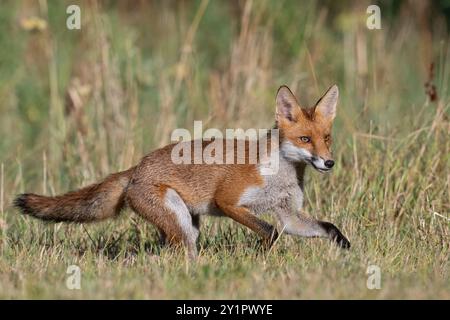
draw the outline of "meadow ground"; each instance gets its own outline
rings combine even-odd
[[[450,299],[449,261],[450,231],[450,154],[449,97],[450,59],[448,23],[439,6],[421,1],[381,2],[382,30],[369,30],[366,25],[368,2],[294,1],[194,1],[172,2],[80,1],[83,28],[77,31],[68,30],[65,25],[67,1],[3,1],[0,12],[0,298],[120,298],[297,299],[328,298],[425,298]],[[269,252],[259,248],[257,235],[227,219],[211,218],[203,219],[198,263],[188,264],[180,251],[159,247],[155,229],[128,210],[115,220],[93,225],[46,224],[20,215],[11,205],[15,195],[25,191],[53,195],[85,185],[138,162],[143,154],[170,141],[170,132],[177,127],[193,128],[193,120],[203,120],[205,128],[270,128],[273,124],[275,93],[280,84],[288,84],[305,105],[311,105],[333,82],[340,86],[340,100],[333,135],[336,165],[332,174],[326,175],[307,170],[305,210],[312,216],[335,223],[352,242],[352,249],[344,252],[323,239],[299,239],[283,235]],[[81,290],[69,290],[66,285],[69,265],[78,265],[81,271]],[[380,289],[368,289],[369,271],[379,266],[381,278]]]

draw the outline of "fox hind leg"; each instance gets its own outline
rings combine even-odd
[[[131,187],[127,193],[127,199],[130,206],[135,212],[156,226],[160,232],[161,236],[160,240],[175,245],[184,245],[187,250],[189,259],[195,259],[197,255],[196,241],[198,236],[198,230],[194,227],[192,218],[185,203],[176,191],[170,188],[165,188],[162,193],[160,186],[153,186],[144,192],[135,192]]]
[[[163,229],[159,228],[157,228],[159,233],[159,245],[161,246],[165,246],[167,243],[167,236]]]
[[[200,231],[200,215],[198,214],[194,215],[192,215],[192,222],[194,229],[197,234],[197,238],[198,238]]]
[[[171,211],[175,213],[176,218],[177,222],[181,229],[183,234],[183,240],[188,250],[189,256],[191,258],[195,258],[197,254],[196,242],[199,235],[198,224],[198,217],[193,218],[190,213],[184,201],[181,197],[174,189],[168,188],[165,195],[165,204]]]

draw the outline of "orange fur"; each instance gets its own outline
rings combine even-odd
[[[227,216],[248,227],[270,242],[278,234],[275,228],[255,215],[251,209],[251,205],[240,204],[241,200],[265,202],[264,195],[259,201],[258,194],[265,191],[273,180],[275,184],[274,190],[282,196],[296,194],[302,198],[303,176],[306,164],[286,162],[287,170],[292,166],[293,177],[287,173],[279,179],[267,180],[261,175],[259,168],[260,158],[256,164],[249,161],[249,142],[245,141],[245,158],[242,164],[174,164],[171,157],[175,143],[156,150],[144,157],[138,165],[126,171],[109,176],[104,181],[64,195],[53,197],[47,197],[30,194],[19,195],[14,204],[25,213],[44,220],[61,221],[86,222],[96,221],[115,216],[126,205],[160,229],[163,238],[174,244],[184,243],[191,257],[196,257],[195,240],[198,234],[200,211],[214,212]],[[277,96],[277,126],[280,131],[280,143],[289,141],[294,152],[300,148],[307,151],[314,157],[320,157],[324,160],[331,158],[331,126],[335,111],[335,102],[337,98],[337,88],[332,87],[312,109],[302,109],[287,87],[281,87]],[[272,208],[281,212],[280,221],[285,221],[292,232],[307,236],[328,236],[337,241],[347,241],[333,225],[313,220],[290,215],[288,204],[290,200],[275,197],[273,201],[279,203]],[[233,152],[236,161],[236,140],[233,148],[228,148],[227,143],[223,143],[223,155]],[[212,141],[202,141],[203,151]],[[303,136],[309,137],[311,142],[301,141]],[[267,142],[268,149],[271,149],[270,138]],[[284,194],[283,186],[289,189]]]

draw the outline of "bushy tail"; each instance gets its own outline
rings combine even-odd
[[[101,182],[83,188],[79,190],[70,192],[63,195],[52,197],[43,196],[34,194],[24,194],[18,195],[14,202],[14,206],[20,209],[22,213],[44,220],[56,222],[90,222],[102,220],[119,214],[125,203],[125,190],[130,180],[133,168],[128,170],[110,175]]]

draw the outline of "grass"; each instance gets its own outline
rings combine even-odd
[[[82,9],[82,30],[70,31],[65,28],[65,1],[5,1],[0,12],[0,154],[1,171],[0,198],[0,298],[118,298],[223,298],[266,299],[328,298],[450,299],[449,260],[450,231],[449,42],[445,19],[436,6],[428,10],[409,7],[407,2],[381,3],[383,30],[366,30],[366,5],[361,1],[341,5],[332,1],[306,2],[301,6],[295,1],[265,1],[229,2],[203,1],[171,2],[79,2]],[[159,247],[155,229],[128,211],[116,220],[93,225],[46,224],[19,215],[11,205],[15,194],[25,191],[54,195],[93,182],[111,172],[128,168],[147,152],[170,141],[170,132],[177,127],[192,128],[193,120],[203,120],[205,128],[272,127],[275,90],[285,82],[308,106],[331,84],[338,83],[341,94],[334,134],[335,169],[330,176],[307,171],[306,209],[312,216],[336,223],[353,244],[347,253],[320,239],[300,239],[282,236],[270,252],[259,249],[256,235],[227,219],[204,218],[200,240],[200,258],[196,264],[187,264],[180,251]],[[75,264],[81,268],[81,290],[66,289],[67,266]],[[367,289],[367,269],[372,264],[381,269],[381,290]],[[48,22],[43,30],[29,30],[20,22],[34,16]],[[410,23],[411,17],[418,20],[434,12],[431,24]],[[425,93],[424,82],[435,86],[437,98]],[[434,74],[430,74],[430,63],[434,61]]]

